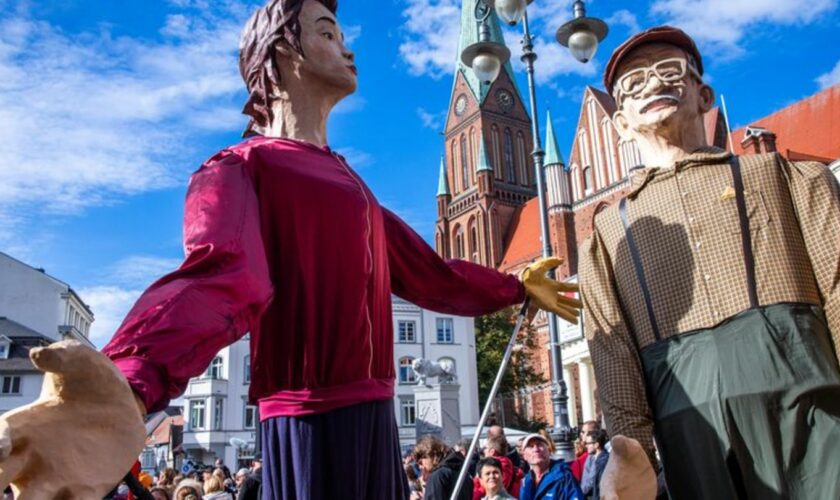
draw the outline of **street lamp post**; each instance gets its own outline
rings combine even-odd
[[[536,175],[543,257],[551,257],[552,251],[549,230],[545,188],[544,153],[539,129],[534,70],[534,63],[537,58],[534,48],[528,20],[527,7],[533,0],[477,0],[476,12],[486,13],[480,6],[489,11],[494,5],[499,16],[509,25],[515,25],[522,19],[524,33],[522,41],[523,53],[521,59],[526,66],[534,146],[532,153]],[[567,460],[574,459],[573,436],[569,420],[567,387],[562,376],[562,355],[556,316],[552,313],[547,313],[550,346],[552,403],[554,417],[552,433],[561,455]],[[607,34],[607,25],[599,19],[586,17],[583,2],[578,0],[573,5],[575,18],[559,28],[557,32],[557,41],[569,48],[575,58],[584,63],[590,61],[599,43]],[[462,59],[468,67],[473,67],[474,58],[470,57],[476,51],[475,47],[483,43],[486,47],[486,39],[463,50]],[[479,29],[486,29],[486,15],[478,21],[484,26]],[[555,278],[553,269],[549,275]]]

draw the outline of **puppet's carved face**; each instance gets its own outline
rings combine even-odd
[[[613,118],[621,135],[632,137],[648,133],[663,135],[670,128],[679,128],[692,121],[702,118],[703,113],[709,109],[713,101],[712,89],[704,84],[684,51],[672,45],[655,43],[640,46],[627,55],[618,68],[614,94],[618,110]]]
[[[281,71],[285,70],[296,72],[302,82],[314,92],[322,91],[335,94],[339,99],[353,93],[357,86],[357,71],[354,61],[354,54],[344,45],[344,35],[336,18],[322,3],[312,0],[307,0],[302,7],[299,19],[301,27],[300,43],[305,57],[301,57],[298,53],[287,46],[285,50],[279,51]]]

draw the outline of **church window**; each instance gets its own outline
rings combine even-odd
[[[462,184],[464,191],[468,188],[470,184],[470,169],[468,159],[468,152],[466,136],[465,134],[462,134],[460,140],[460,145],[462,177]]]
[[[593,186],[592,171],[592,167],[586,166],[583,171],[584,181],[584,195],[588,195],[592,193]]]
[[[572,187],[574,200],[580,199],[583,197],[581,193],[579,173],[579,168],[577,164],[572,164],[570,169],[572,182]]]
[[[516,183],[516,175],[514,165],[513,140],[511,130],[506,128],[504,132],[504,156],[505,180],[510,183]]]
[[[469,244],[469,249],[472,262],[478,263],[479,259],[478,244],[478,234],[476,226],[474,221],[470,225]]]
[[[528,164],[526,150],[524,135],[520,131],[517,134],[517,153],[520,172],[520,182],[524,185],[529,185]]]
[[[470,133],[470,149],[474,165],[474,169],[471,169],[474,180],[475,171],[477,167],[477,164],[479,156],[479,146],[477,134],[475,128],[471,128]]]
[[[606,186],[609,182],[603,175],[604,167],[601,156],[601,145],[597,107],[594,99],[590,98],[587,103],[589,132],[591,135],[593,159],[590,165],[594,167],[595,173],[595,179],[599,187]]]
[[[493,125],[491,129],[491,135],[493,151],[493,162],[495,178],[500,179],[502,178],[501,166],[500,139],[499,131],[497,126]]]
[[[607,168],[610,183],[614,182],[623,177],[616,167],[615,148],[613,129],[613,127],[609,119],[605,117],[601,123],[601,128],[603,137]]]
[[[452,177],[453,181],[457,180],[457,174],[458,170],[457,165],[457,143],[454,139],[451,144],[451,157],[450,155],[451,163],[451,167]],[[459,186],[454,181],[453,186],[455,193],[460,192]]]
[[[455,233],[455,257],[458,259],[463,259],[465,255],[464,242],[464,231],[462,226],[457,226]]]

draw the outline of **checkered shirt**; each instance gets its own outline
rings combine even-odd
[[[729,161],[732,155],[717,148],[702,148],[670,169],[649,168],[633,171],[625,208],[645,273],[655,317],[662,338],[712,327],[750,307],[738,212]],[[823,305],[836,350],[840,353],[840,188],[828,168],[817,162],[789,162],[775,153],[740,157],[754,258],[759,305],[790,302]],[[596,215],[593,234],[581,245],[579,273],[585,312],[585,328],[598,386],[598,393],[610,433],[636,438],[652,456],[652,412],[648,406],[639,350],[653,343],[655,339],[616,203]]]

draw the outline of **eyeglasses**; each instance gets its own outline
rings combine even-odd
[[[650,66],[637,68],[622,75],[616,83],[615,90],[615,96],[617,101],[620,94],[626,97],[630,97],[639,94],[647,85],[651,72],[658,78],[660,82],[668,83],[680,80],[685,76],[688,70],[693,76],[702,81],[702,78],[698,71],[684,58],[676,58],[670,58],[659,61]]]

